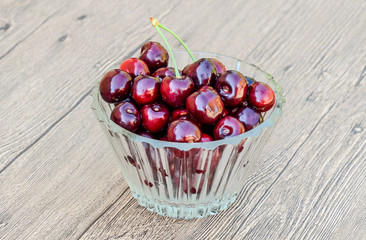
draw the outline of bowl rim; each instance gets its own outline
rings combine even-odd
[[[236,70],[239,70],[241,64],[245,64],[264,74],[269,81],[274,85],[275,89],[273,89],[276,97],[276,102],[273,110],[266,120],[251,130],[237,136],[209,142],[189,143],[171,142],[148,138],[129,131],[121,127],[112,121],[102,109],[100,100],[102,99],[99,92],[99,85],[101,80],[98,80],[90,95],[92,98],[92,102],[91,106],[99,122],[106,123],[108,127],[108,130],[116,134],[121,134],[135,142],[147,143],[156,148],[170,147],[185,151],[195,148],[201,148],[209,150],[214,149],[222,145],[235,145],[239,143],[244,139],[258,136],[263,130],[273,126],[282,114],[282,107],[286,100],[282,92],[282,88],[274,79],[272,75],[267,73],[255,65],[250,63],[247,63],[237,58],[219,54],[208,52],[196,51],[192,51],[193,53],[206,55],[217,56],[231,59],[237,61],[237,65]],[[172,53],[186,53],[184,50],[176,50]]]

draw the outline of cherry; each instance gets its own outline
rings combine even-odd
[[[259,124],[262,123],[263,119],[261,115],[257,110],[250,107],[243,107],[238,110],[237,111],[233,116],[239,120],[244,126],[246,130],[247,131],[251,130]]]
[[[208,142],[213,141],[213,139],[209,134],[203,133],[201,134],[201,138],[200,142]]]
[[[164,137],[160,138],[160,141],[168,141],[167,136],[162,136]]]
[[[162,67],[164,68],[160,68],[155,71],[151,76],[158,78],[160,80],[161,80],[165,77],[169,76],[173,77],[177,76],[175,74],[175,70],[173,68],[169,67]],[[179,71],[180,73],[182,72],[180,71]]]
[[[213,58],[209,58],[209,60],[211,60],[214,64],[216,68],[217,74],[220,74],[226,71],[226,66],[225,68],[224,64],[217,60]]]
[[[168,52],[166,50],[160,43],[156,42],[149,41],[143,45],[141,49],[141,53],[139,58],[145,62],[148,66],[151,73],[152,73],[158,69],[163,67],[167,67],[168,66],[169,58]]]
[[[242,123],[237,119],[231,116],[227,116],[227,117],[222,118],[216,125],[213,132],[215,141],[216,140],[223,139],[239,135],[245,132],[245,129]]]
[[[179,109],[175,109],[171,114],[171,121],[176,121],[174,120],[183,119],[188,120],[192,117],[191,116],[187,109],[181,108]]]
[[[216,84],[216,88],[221,97],[223,101],[225,106],[232,107],[236,106],[240,104],[246,96],[247,92],[247,88],[248,88],[246,79],[245,78],[242,74],[237,71],[233,70],[230,70],[225,72],[217,79]]]
[[[171,117],[170,122],[172,122],[179,119],[187,120],[191,121],[195,124],[200,128],[201,128],[202,124],[195,119],[194,118],[188,111],[189,110],[185,109],[179,108],[181,109],[176,109],[171,113]]]
[[[111,113],[111,120],[120,126],[132,132],[136,132],[139,128],[141,124],[140,114],[138,110],[134,104],[130,102],[123,102],[116,107],[115,107]]]
[[[186,66],[182,71],[183,75],[189,76],[193,80],[196,87],[198,89],[203,86],[210,85],[211,81],[215,81],[217,73],[215,65],[212,61],[207,58],[202,58],[197,61],[193,63]]]
[[[175,120],[169,125],[167,133],[167,137],[168,141],[177,142],[188,142],[190,143],[195,142],[199,142],[201,138],[201,131],[196,124],[188,120]]]
[[[149,76],[145,75],[142,75],[138,76],[134,79],[131,91],[132,97],[136,102],[137,104],[142,105],[154,102],[155,101],[159,98],[159,93],[160,83],[159,79]]]
[[[208,86],[204,86],[189,96],[186,101],[186,107],[189,112],[200,122],[204,124],[208,124],[210,125],[214,124],[219,120],[223,113],[224,105],[219,95],[212,87]]]
[[[247,85],[249,86],[255,82],[257,81],[252,78],[247,76],[245,76],[245,77],[247,81]]]
[[[188,96],[194,92],[195,90],[195,86],[192,79],[190,77],[184,76],[180,77],[180,78],[168,76],[163,79],[160,86],[160,93],[163,101],[164,101],[170,106],[174,108],[176,108],[183,107]]]
[[[258,111],[263,112],[270,110],[273,106],[275,102],[275,95],[273,91],[267,84],[260,82],[254,82],[254,83],[250,85],[248,89],[249,93],[247,99],[248,97],[248,102],[251,106],[255,107]]]
[[[167,107],[161,104],[157,103],[152,103],[145,105],[141,108],[141,110],[142,126],[148,131],[152,133],[157,133],[161,131],[165,128],[168,123],[169,119],[169,111]]]
[[[148,67],[145,62],[137,58],[130,58],[122,62],[119,68],[124,71],[131,75],[132,78],[134,78],[139,75],[150,75],[150,72]]]
[[[111,103],[122,101],[124,98],[128,96],[132,80],[131,76],[127,73],[124,71],[119,70],[121,69],[113,69],[115,70],[108,71],[103,77],[100,83],[99,87],[101,96],[106,102]]]

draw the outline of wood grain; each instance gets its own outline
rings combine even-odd
[[[183,2],[163,3],[138,1],[122,3],[115,1],[108,4],[66,1],[52,5],[45,1],[16,3],[12,1],[0,2],[0,57],[0,102],[1,110],[0,123],[0,238],[7,239],[281,239],[364,239],[366,235],[366,160],[366,99],[366,44],[366,3],[361,1],[344,2],[340,1],[238,1],[232,3],[217,1]],[[244,187],[237,201],[229,210],[208,218],[188,221],[165,218],[149,212],[136,203],[118,169],[111,151],[90,109],[88,93],[96,81],[106,71],[138,49],[148,39],[160,40],[146,20],[150,16],[155,16],[182,36],[191,49],[223,53],[255,63],[273,75],[284,88],[287,100],[283,116],[264,150],[256,171]]]

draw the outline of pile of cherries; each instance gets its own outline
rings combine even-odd
[[[112,121],[126,129],[146,137],[174,142],[206,142],[236,136],[252,129],[263,121],[262,113],[271,109],[275,102],[275,95],[272,89],[266,84],[245,76],[234,70],[226,70],[225,65],[213,58],[203,58],[184,67],[183,71],[179,71],[181,76],[176,76],[174,69],[168,67],[169,55],[165,48],[157,42],[147,42],[142,46],[140,58],[130,58],[122,62],[119,69],[115,69],[106,73],[100,83],[100,94],[104,101],[116,105],[111,114]]]
[[[271,109],[275,102],[275,95],[272,89],[266,84],[245,76],[234,70],[226,70],[224,64],[213,58],[203,58],[184,67],[177,77],[173,68],[168,67],[169,55],[166,49],[160,43],[149,41],[142,46],[139,58],[130,58],[122,62],[119,69],[115,69],[106,73],[100,83],[100,93],[104,101],[115,105],[110,117],[118,125],[132,132],[151,138],[175,142],[205,142],[227,138],[241,134],[254,128],[263,121],[262,113]]]

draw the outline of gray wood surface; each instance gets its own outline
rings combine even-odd
[[[340,0],[258,1],[144,1],[27,1],[0,0],[0,239],[326,239],[366,239],[366,13],[366,2],[362,0],[344,1]],[[191,221],[175,220],[158,216],[139,206],[132,196],[90,107],[91,100],[88,94],[98,79],[107,71],[137,50],[147,40],[161,40],[149,23],[149,16],[154,16],[181,36],[192,50],[210,51],[236,57],[255,64],[273,75],[283,87],[287,100],[283,116],[264,149],[256,170],[231,208],[215,216]],[[169,38],[174,48],[180,47],[173,39]]]

